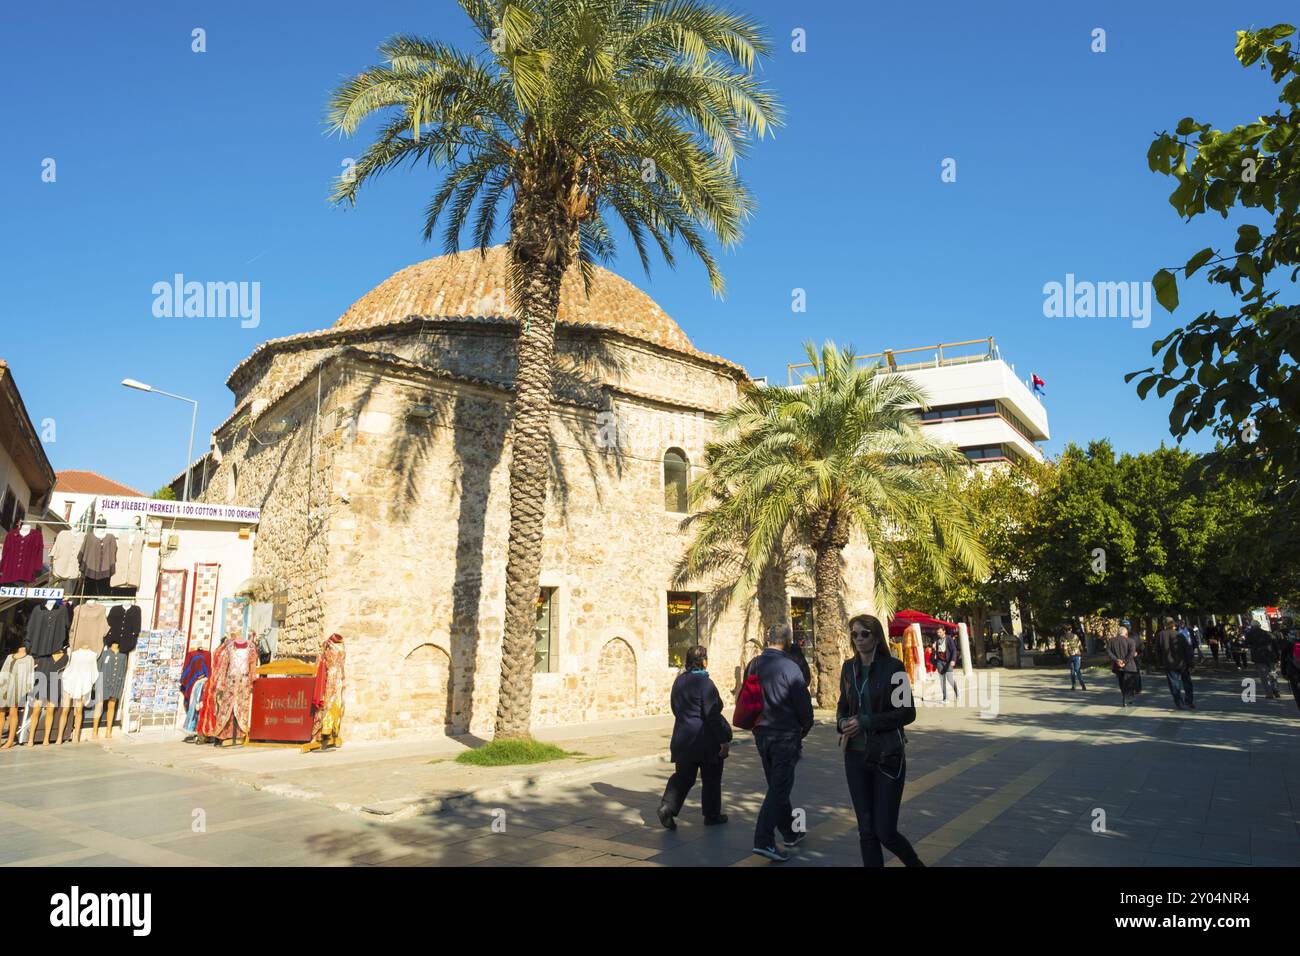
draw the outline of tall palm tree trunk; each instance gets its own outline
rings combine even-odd
[[[818,689],[817,702],[820,708],[830,708],[835,706],[841,666],[849,654],[847,629],[843,605],[842,547],[829,542],[819,541],[814,543],[815,562],[814,567],[815,601],[814,610],[816,626],[814,664],[815,682]]]
[[[788,621],[790,617],[789,599],[786,584],[786,563],[784,553],[777,549],[764,567],[760,576],[757,595],[761,629],[764,635],[760,637],[760,644],[764,641],[767,630],[773,625]]]
[[[532,678],[534,669],[536,612],[549,472],[550,416],[554,373],[555,323],[564,264],[546,261],[521,263],[513,247],[514,264],[524,277],[516,291],[515,311],[520,321],[509,476],[510,521],[507,548],[505,621],[499,694],[495,728],[495,739],[524,739],[530,732]]]

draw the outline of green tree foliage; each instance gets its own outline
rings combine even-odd
[[[814,372],[796,389],[755,385],[719,422],[721,439],[707,447],[706,472],[695,484],[696,494],[716,499],[696,523],[696,539],[688,554],[688,571],[695,573],[716,569],[721,551],[723,563],[737,561],[744,589],[751,590],[768,567],[794,540],[810,549],[815,557],[817,644],[814,664],[820,688],[834,687],[843,658],[848,652],[842,573],[843,551],[855,535],[861,536],[876,555],[875,607],[884,616],[895,610],[900,570],[890,539],[910,533],[916,556],[936,579],[946,584],[955,566],[962,566],[978,577],[987,573],[985,551],[971,529],[969,510],[946,479],[969,464],[954,446],[931,439],[918,424],[916,409],[926,403],[925,393],[907,377],[856,364],[852,347],[842,349],[828,342],[820,350],[811,342],[804,345]]]
[[[897,555],[901,571],[898,604],[932,614],[967,620],[976,636],[982,634],[990,612],[1010,605],[1014,601],[1032,601],[1033,589],[1034,532],[1043,495],[1049,490],[1058,473],[1052,465],[1028,461],[1024,467],[971,467],[949,477],[950,493],[968,506],[975,535],[985,548],[988,561],[988,574],[979,576],[960,563],[951,568],[946,583],[930,572],[916,537],[908,533],[890,547]],[[977,653],[983,649],[977,641]]]
[[[152,498],[158,500],[163,500],[172,501],[176,500],[176,496],[171,486],[165,485],[153,493]]]
[[[1264,474],[1268,489],[1292,498],[1300,471],[1300,382],[1295,361],[1300,341],[1300,313],[1293,296],[1300,260],[1300,58],[1292,47],[1297,28],[1288,23],[1260,30],[1238,32],[1235,53],[1243,68],[1259,64],[1279,88],[1276,108],[1224,132],[1188,116],[1154,140],[1147,155],[1150,169],[1178,180],[1168,201],[1187,221],[1212,209],[1226,219],[1235,211],[1251,221],[1238,223],[1232,249],[1208,247],[1194,254],[1183,267],[1162,269],[1152,278],[1159,302],[1172,312],[1178,305],[1178,273],[1188,280],[1201,269],[1210,285],[1226,287],[1240,306],[1234,314],[1207,311],[1153,344],[1152,355],[1163,356],[1159,365],[1126,376],[1127,382],[1140,376],[1136,391],[1144,399],[1154,387],[1158,396],[1175,393],[1169,423],[1176,438],[1208,428],[1220,437],[1223,447],[1207,460],[1217,467],[1236,467]]]

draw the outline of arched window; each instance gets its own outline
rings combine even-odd
[[[679,448],[668,449],[664,456],[664,485],[665,507],[667,512],[682,513],[688,512],[688,490],[689,464],[685,454]]]

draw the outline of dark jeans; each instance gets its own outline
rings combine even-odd
[[[721,782],[723,770],[723,761],[718,759],[708,763],[692,761],[680,761],[675,764],[675,771],[670,778],[664,792],[662,802],[670,809],[674,816],[680,814],[686,797],[696,782],[698,772],[702,780],[701,804],[705,819],[714,819],[721,814]]]
[[[1072,689],[1074,689],[1076,680],[1077,679],[1079,685],[1086,690],[1086,686],[1081,667],[1081,656],[1077,655],[1071,655],[1070,661]]]
[[[905,758],[899,766],[896,778],[892,777],[879,766],[866,763],[865,751],[845,750],[845,771],[858,825],[860,849],[864,867],[882,867],[884,862],[881,846],[885,846],[906,865],[913,866],[920,862],[912,845],[898,830],[897,826],[905,779]]]
[[[775,831],[779,830],[786,839],[794,837],[791,797],[795,776],[795,767],[801,755],[801,737],[796,733],[767,732],[757,728],[753,734],[767,784],[767,790],[758,814],[755,830],[754,847],[764,848],[775,846]]]
[[[1182,691],[1184,684],[1184,680],[1182,672],[1178,670],[1167,670],[1166,675],[1172,696],[1177,706],[1182,706]],[[1188,681],[1189,701],[1190,703],[1190,681]]]
[[[1182,670],[1180,675],[1183,692],[1189,705],[1194,705],[1193,687],[1190,670]]]

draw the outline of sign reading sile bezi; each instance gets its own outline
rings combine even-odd
[[[107,518],[129,518],[135,516],[223,521],[255,524],[260,521],[260,509],[255,507],[171,501],[141,498],[119,498],[101,497],[98,504],[98,513]]]

